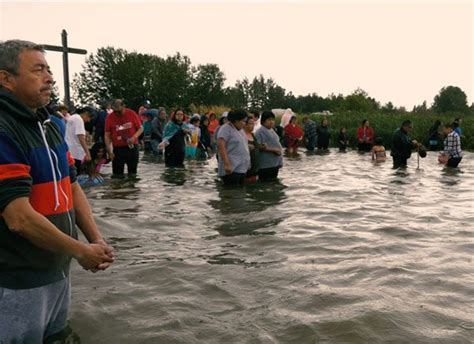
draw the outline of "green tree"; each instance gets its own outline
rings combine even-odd
[[[218,105],[222,104],[224,96],[224,85],[225,77],[223,72],[222,72],[217,64],[207,64],[203,65],[199,65],[192,69],[193,77],[192,75],[191,96],[191,102],[197,105]]]
[[[434,98],[433,108],[437,113],[458,112],[463,113],[467,113],[468,109],[467,98],[466,94],[459,87],[453,86],[448,86],[442,88],[439,92]]]

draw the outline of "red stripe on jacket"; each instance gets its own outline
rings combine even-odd
[[[4,180],[9,179],[24,177],[30,177],[30,166],[22,164],[6,164],[4,165],[0,165],[0,181]]]
[[[33,184],[29,200],[31,205],[36,211],[45,216],[63,213],[67,212],[73,208],[73,201],[72,190],[69,175],[57,183],[58,192],[59,206],[56,210],[54,209],[56,204],[54,189],[54,182],[50,182],[38,184]],[[64,193],[68,198],[64,197]],[[62,188],[63,192],[60,192]]]
[[[75,161],[70,152],[71,151],[67,151],[67,155],[68,163],[69,166],[73,166],[75,165]]]

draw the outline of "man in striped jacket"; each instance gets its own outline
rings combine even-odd
[[[49,337],[56,336],[65,329],[70,299],[69,267],[71,258],[75,258],[84,269],[93,271],[104,270],[113,262],[113,249],[107,245],[97,228],[89,205],[84,194],[76,181],[76,170],[59,126],[53,122],[44,107],[50,100],[53,81],[42,47],[31,42],[13,40],[0,43],[0,342],[42,343]],[[90,243],[81,242],[77,239],[76,224]]]

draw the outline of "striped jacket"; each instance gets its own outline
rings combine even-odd
[[[42,109],[34,113],[12,95],[4,90],[0,90],[0,287],[15,289],[32,288],[56,282],[69,275],[70,258],[36,247],[26,239],[11,231],[7,226],[1,214],[9,203],[18,197],[29,197],[30,203],[35,210],[43,215],[65,234],[77,239],[71,183],[75,182],[76,171],[59,125],[52,120],[46,110]]]

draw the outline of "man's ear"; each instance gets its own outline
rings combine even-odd
[[[12,88],[13,75],[7,71],[5,70],[0,70],[0,88],[5,88],[3,89],[11,90]]]

